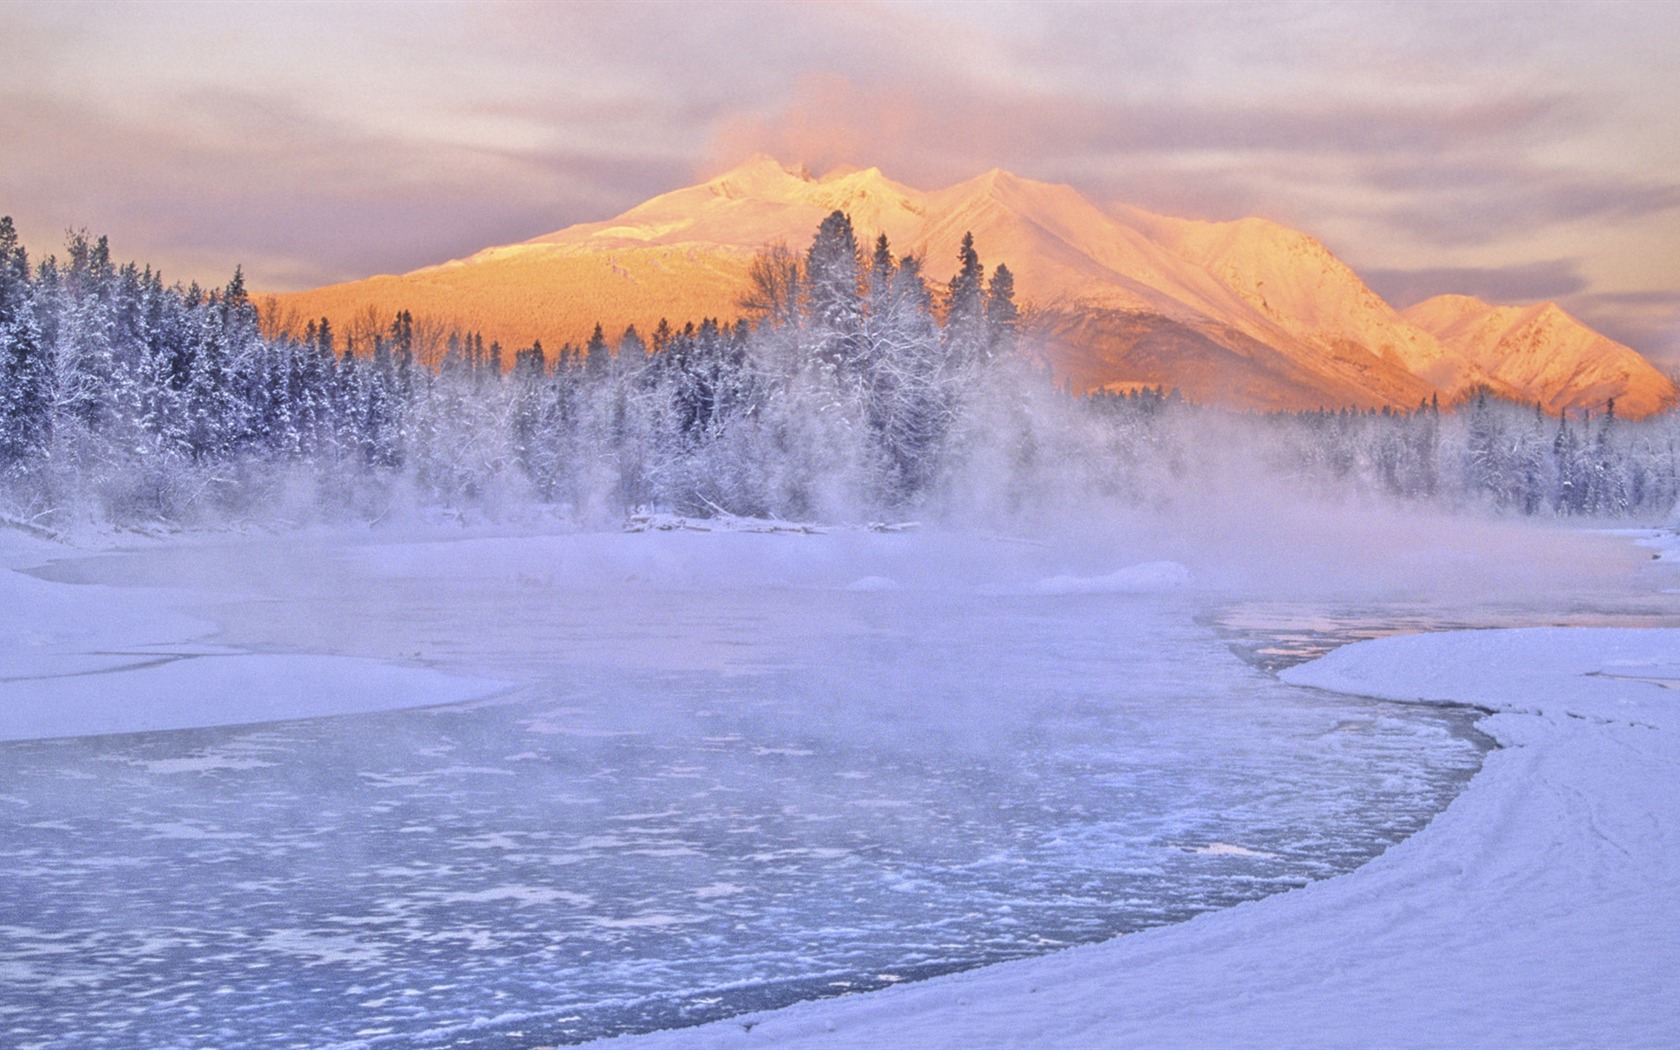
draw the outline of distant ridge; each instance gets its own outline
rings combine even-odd
[[[1601,404],[1615,397],[1618,411],[1633,416],[1645,416],[1672,403],[1674,387],[1651,381],[1652,365],[1636,352],[1592,330],[1553,302],[1524,306],[1495,306],[1470,296],[1444,294],[1415,305],[1402,312],[1406,318],[1476,364],[1500,385],[1517,391],[1550,411]]]
[[[1434,395],[1450,401],[1480,387],[1557,410],[1599,406],[1612,395],[1627,416],[1644,415],[1676,401],[1675,385],[1634,351],[1592,331],[1554,306],[1497,307],[1465,297],[1440,297],[1398,313],[1315,238],[1260,218],[1207,223],[1094,204],[1072,188],[995,171],[928,193],[891,181],[876,168],[835,170],[819,178],[761,155],[708,181],[661,195],[606,221],[583,224],[398,276],[380,276],[277,297],[279,306],[301,318],[327,316],[341,333],[403,309],[510,345],[582,343],[598,321],[614,336],[630,323],[646,331],[660,319],[734,318],[751,259],[764,246],[778,241],[802,251],[824,215],[847,211],[865,244],[885,232],[897,254],[921,254],[931,279],[949,278],[963,233],[970,231],[987,267],[1008,263],[1034,326],[1029,344],[1075,392],[1160,385],[1179,388],[1192,399],[1247,409],[1412,406]]]

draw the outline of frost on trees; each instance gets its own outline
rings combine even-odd
[[[861,244],[849,216],[830,213],[802,251],[771,245],[752,262],[740,320],[695,317],[611,335],[597,325],[585,345],[508,347],[410,315],[368,311],[340,329],[327,320],[264,317],[237,270],[225,288],[167,285],[153,269],[113,263],[107,241],[73,233],[62,255],[31,263],[9,219],[0,219],[0,515],[48,525],[91,517],[129,523],[382,516],[398,501],[496,514],[537,503],[584,522],[618,523],[634,510],[836,519],[1045,508],[1085,497],[1154,504],[1178,488],[1226,482],[1197,465],[1238,458],[1244,483],[1303,482],[1389,498],[1531,515],[1659,516],[1680,502],[1680,415],[1624,421],[1612,405],[1555,416],[1484,393],[1448,412],[1432,401],[1415,408],[1239,416],[1189,405],[1162,388],[1074,398],[1027,361],[1034,349],[1007,264],[987,272],[971,235],[963,237],[949,282],[930,284],[921,258],[897,255],[885,236]]]

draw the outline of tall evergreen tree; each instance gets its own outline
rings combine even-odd
[[[615,359],[621,374],[638,378],[648,366],[648,348],[634,324],[629,324],[620,338]]]
[[[27,252],[19,240],[11,216],[0,216],[0,327],[14,319],[22,308],[29,291],[29,269]]]
[[[995,270],[988,287],[985,304],[985,316],[987,328],[987,357],[992,358],[1014,354],[1016,347],[1019,312],[1014,299],[1015,293],[1013,275],[1007,265],[999,264]]]
[[[804,290],[811,351],[824,360],[843,368],[856,367],[861,355],[864,307],[861,296],[861,277],[858,245],[849,216],[837,210],[823,220],[807,253],[804,270]]]
[[[979,362],[988,350],[984,289],[984,271],[970,233],[964,235],[958,255],[958,268],[948,284],[944,339],[948,357],[954,367],[961,369],[969,368]]]
[[[611,367],[610,354],[601,323],[597,323],[585,348],[585,369],[588,376],[593,380],[603,379]]]
[[[43,454],[50,436],[51,412],[47,351],[34,310],[27,255],[19,240],[10,216],[0,217],[0,469]]]

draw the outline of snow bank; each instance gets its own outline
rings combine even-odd
[[[210,651],[188,646],[187,650],[144,648],[122,654],[123,662],[89,670],[48,673],[0,682],[0,740],[139,732],[256,723],[437,705],[474,699],[505,687],[505,683],[449,676],[423,668],[403,667],[350,657],[252,654],[236,650]],[[84,654],[67,654],[72,663],[87,659]]]
[[[17,571],[65,551],[5,532],[0,535],[0,741],[243,724],[444,704],[481,697],[507,687],[507,683],[366,659],[326,655],[257,653],[205,643],[212,625],[182,610],[205,596],[188,590],[54,583]]]
[[[1397,699],[1478,704],[1495,711],[1482,725],[1502,743],[1464,793],[1425,830],[1348,876],[1102,944],[865,995],[801,1004],[783,1011],[618,1041],[634,1047],[1079,1046],[1680,1046],[1680,833],[1680,629],[1535,629],[1441,633],[1365,641],[1285,673],[1294,684]]]
[[[320,537],[171,537],[142,568],[119,556],[118,537],[106,537],[83,550],[0,529],[0,740],[173,729],[355,713],[458,702],[507,688],[507,682],[390,663],[391,649],[341,656],[329,628],[298,640],[254,643],[263,653],[205,643],[216,630],[203,610],[213,602],[252,608],[294,588],[353,588],[356,578],[397,579],[436,588],[508,584],[538,600],[595,591],[612,594],[703,589],[755,591],[806,587],[864,594],[910,589],[1018,594],[1146,594],[1180,585],[1189,573],[1175,562],[1136,565],[1105,576],[1044,577],[1054,561],[1071,556],[1033,541],[1007,537],[929,535],[913,523],[836,528],[736,519],[697,523],[681,518],[646,516],[632,520],[632,532],[402,539],[345,534]],[[54,581],[20,572],[78,553],[90,556],[53,566]],[[169,584],[165,586],[119,586],[57,579]]]
[[[165,593],[96,585],[69,586],[36,579],[17,571],[14,563],[37,564],[45,558],[27,558],[13,545],[10,559],[0,560],[0,684],[37,675],[97,670],[124,660],[110,651],[201,637],[211,630],[207,624],[181,612]]]
[[[401,543],[368,543],[334,553],[352,559],[356,571],[387,578],[428,579],[439,583],[497,581],[568,591],[825,589],[872,589],[867,580],[884,580],[908,590],[940,590],[1008,596],[1070,594],[1144,594],[1184,587],[1191,575],[1183,565],[1169,560],[1135,564],[1105,574],[1048,576],[1055,569],[1073,573],[1107,569],[1122,558],[1108,542],[1091,542],[1074,549],[1025,538],[890,527],[830,528],[728,528],[652,527],[642,532],[505,536],[472,536]]]
[[[1345,647],[1311,663],[1286,670],[1279,677],[1292,684],[1394,700],[1471,703],[1501,711],[1645,726],[1680,733],[1680,653],[1680,631],[1655,629],[1528,628],[1388,637]]]

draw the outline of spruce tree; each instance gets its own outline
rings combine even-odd
[[[34,311],[26,251],[20,243],[10,216],[0,217],[0,468],[43,454],[47,445],[50,417],[47,352]]]
[[[985,315],[987,331],[987,354],[989,358],[1013,354],[1016,348],[1019,312],[1014,300],[1014,286],[1013,275],[1006,265],[1000,263],[994,272],[988,288],[985,305]]]
[[[27,299],[20,295],[11,310],[11,317],[0,325],[0,468],[45,455],[51,441],[53,417],[51,400],[50,365],[40,327]]]
[[[611,366],[610,355],[601,323],[596,323],[585,350],[585,372],[591,380],[599,380],[607,374]]]
[[[29,292],[29,269],[26,249],[20,244],[11,216],[0,216],[0,327],[15,319]]]
[[[984,270],[974,246],[972,233],[965,233],[958,254],[959,267],[948,284],[944,340],[949,361],[956,369],[966,369],[978,363],[987,351],[984,287]]]
[[[861,276],[858,246],[850,218],[838,209],[823,220],[807,253],[804,271],[805,306],[812,352],[822,359],[842,368],[857,366],[862,352],[863,305],[860,293]]]
[[[648,351],[646,345],[633,323],[626,327],[619,340],[616,360],[622,373],[631,376],[639,376],[648,365]]]

